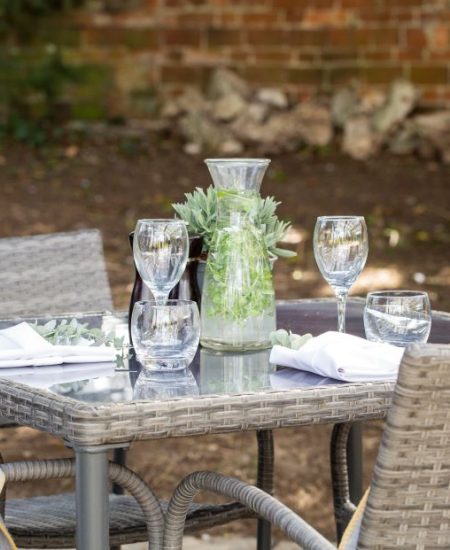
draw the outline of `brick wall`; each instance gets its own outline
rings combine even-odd
[[[398,77],[406,77],[419,86],[424,103],[450,106],[450,0],[139,0],[105,0],[99,9],[98,2],[52,25],[46,24],[43,40],[63,44],[68,60],[94,67],[102,67],[107,77],[100,96],[110,114],[142,114],[151,111],[154,91],[178,92],[187,85],[203,84],[212,68],[222,64],[231,67],[253,82],[268,85],[281,85],[293,94],[301,97],[320,92],[327,93],[354,78],[373,86],[383,86]]]

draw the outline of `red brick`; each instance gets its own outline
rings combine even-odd
[[[173,83],[194,84],[198,84],[205,80],[207,71],[206,71],[205,67],[197,66],[189,66],[185,64],[168,64],[161,66],[161,79],[163,83]]]
[[[341,0],[341,4],[343,7],[350,8],[361,8],[370,7],[376,4],[376,0]]]
[[[163,39],[163,44],[171,46],[188,46],[199,47],[201,40],[201,33],[198,29],[182,28],[167,28],[162,31]]]
[[[363,24],[367,22],[386,23],[395,24],[416,21],[418,20],[418,15],[415,10],[407,9],[406,10],[390,9],[386,7],[378,7],[374,5],[371,8],[359,10],[355,13],[355,18],[362,22]]]
[[[325,8],[319,9],[315,7],[307,7],[304,12],[302,19],[302,23],[311,27],[338,26],[344,26],[348,24],[352,16],[352,12],[334,7],[330,8]]]
[[[272,0],[275,9],[290,10],[294,7],[303,4],[307,4],[306,0]],[[336,0],[313,0],[314,6],[317,8],[330,8],[336,5]],[[313,2],[309,1],[310,5]]]
[[[240,26],[242,23],[242,15],[240,12],[232,11],[223,11],[216,15],[216,17],[220,25],[227,26]]]
[[[424,59],[424,55],[428,52],[424,49],[420,50],[410,49],[396,49],[392,54],[392,58],[401,61],[421,61]]]
[[[398,32],[395,27],[378,27],[376,28],[363,28],[331,29],[328,31],[329,43],[331,46],[343,48],[343,49],[358,48],[366,46],[369,47],[381,46],[385,47],[398,44],[399,40]]]
[[[263,12],[257,12],[243,13],[241,18],[242,22],[245,26],[249,28],[254,27],[265,27],[263,28],[273,27],[278,25],[280,20],[280,14],[276,12],[270,11]]]
[[[445,61],[450,61],[450,50],[446,50],[448,51],[437,52],[433,52],[430,54],[432,62]]]
[[[404,30],[405,36],[406,49],[410,50],[419,51],[423,49],[427,46],[427,38],[425,34],[422,29],[416,28],[407,28]]]
[[[260,83],[261,84],[280,84],[286,81],[286,75],[287,71],[284,67],[277,65],[259,65],[257,66],[247,66],[244,72],[244,76],[251,81]]]
[[[383,61],[396,60],[398,56],[398,52],[397,48],[391,48],[387,50],[369,51],[360,52],[360,56],[361,60],[368,61]]]
[[[191,27],[199,27],[201,28],[213,24],[213,14],[208,12],[184,12],[176,15],[176,23],[184,27],[186,26]]]
[[[249,29],[247,32],[247,43],[250,45],[267,47],[275,45],[282,45],[286,44],[286,32],[280,29]]]
[[[317,30],[299,29],[297,30],[287,31],[286,38],[287,36],[287,42],[289,45],[301,47],[321,47],[327,44],[327,35],[326,31],[318,29]]]
[[[362,71],[362,76],[365,81],[370,84],[387,84],[398,78],[405,77],[405,71],[402,65],[373,65],[375,66],[365,67]]]
[[[425,64],[423,65],[413,65],[410,69],[410,74],[409,76],[412,82],[418,84],[447,84],[449,81],[448,77],[449,75],[449,71],[448,66],[444,65],[435,65]]]
[[[235,29],[219,28],[214,28],[208,29],[207,33],[207,37],[208,45],[211,47],[238,45],[243,43],[243,33],[241,29]]]
[[[362,75],[362,69],[360,65],[356,63],[353,64],[337,66],[331,66],[327,68],[327,82],[332,86],[339,86],[347,83],[355,79],[361,79]]]
[[[267,62],[288,62],[292,60],[293,54],[292,50],[285,50],[279,49],[281,50],[266,50],[260,51],[258,50],[254,51],[254,57],[256,61]]]
[[[295,68],[288,68],[288,82],[292,84],[300,84],[313,85],[317,86],[322,84],[324,77],[324,70],[320,67],[299,67]]]
[[[450,40],[450,24],[439,24],[437,23],[428,29],[428,34],[429,38],[430,46],[433,50],[441,50],[449,48]]]

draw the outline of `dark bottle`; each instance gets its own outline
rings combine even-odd
[[[179,281],[169,294],[169,299],[182,299],[195,301],[198,305],[200,310],[201,302],[201,291],[198,284],[198,279],[197,275],[200,258],[202,253],[203,239],[201,236],[195,235],[189,237],[189,255],[186,267]]]
[[[202,252],[203,240],[201,236],[195,235],[189,237],[189,254],[187,264],[179,283],[173,288],[169,295],[169,299],[182,299],[191,300],[196,301],[200,309],[201,301],[201,294],[197,278],[197,274],[200,257]],[[137,301],[149,299],[152,299],[152,294],[143,281],[134,262],[135,270],[135,279],[131,295],[129,307],[129,329],[134,305]],[[129,241],[133,252],[133,244],[134,232],[129,233]]]

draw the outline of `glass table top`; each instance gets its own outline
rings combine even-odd
[[[180,398],[212,395],[252,393],[273,390],[314,386],[326,384],[337,384],[341,382],[290,369],[278,368],[269,362],[270,349],[253,352],[228,353],[199,348],[193,361],[189,368],[182,371],[168,372],[155,372],[142,369],[129,344],[127,318],[125,314],[83,316],[82,321],[105,332],[114,332],[115,336],[123,338],[124,344],[116,363],[97,363],[15,368],[3,368],[0,372],[0,376],[24,384],[90,404],[123,403],[139,400],[169,400]],[[0,328],[15,323],[10,321],[0,323]],[[37,323],[46,323],[45,318],[37,319]]]
[[[342,384],[342,382],[287,368],[278,368],[269,362],[270,350],[241,353],[226,353],[200,348],[189,368],[184,371],[172,372],[150,372],[142,369],[129,344],[127,315],[123,313],[103,315],[99,314],[62,316],[50,316],[38,318],[0,320],[0,329],[25,320],[42,324],[51,319],[70,319],[74,317],[93,328],[100,328],[106,333],[112,332],[124,342],[119,359],[116,363],[94,363],[90,364],[12,368],[0,369],[0,376],[82,402],[99,405],[109,403],[124,403],[137,400],[164,401],[188,397],[228,395]],[[280,302],[277,308],[278,326],[302,334],[310,332],[314,335],[336,328],[336,306],[334,300],[303,300]],[[349,333],[364,336],[362,318],[364,301],[350,299],[347,311],[347,324]],[[429,342],[449,343],[450,315],[437,313],[434,317]]]

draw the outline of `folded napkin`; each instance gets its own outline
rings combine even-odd
[[[0,330],[0,368],[36,366],[47,365],[58,365],[64,363],[75,363],[110,362],[115,360],[116,352],[114,348],[103,346],[77,345],[52,345],[41,336],[25,321],[15,326]]]
[[[347,334],[330,331],[309,340],[298,350],[276,345],[271,349],[270,362],[281,366],[290,367],[338,380],[349,382],[359,382],[396,379],[400,362],[404,351],[403,349],[389,344],[371,342],[359,337]]]

